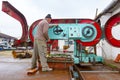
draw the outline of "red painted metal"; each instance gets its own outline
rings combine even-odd
[[[7,1],[3,1],[2,4],[2,11],[6,13],[10,16],[14,18],[19,21],[22,26],[22,35],[20,39],[14,42],[16,43],[13,45],[18,45],[22,43],[27,41],[28,37],[28,27],[27,22],[23,14],[22,14],[15,8]]]
[[[105,27],[105,35],[107,42],[113,46],[118,47],[120,47],[120,40],[115,39],[112,34],[112,29],[114,26],[115,25],[118,23],[120,23],[120,13],[117,14],[113,16],[106,22]]]
[[[58,40],[54,40],[52,44],[52,50],[54,50],[54,48],[57,52],[58,48]]]
[[[47,50],[49,53],[51,49],[52,51],[54,48],[57,52],[58,48],[58,40],[49,40],[51,41],[47,42]],[[49,48],[52,46],[52,49]],[[50,45],[51,45],[51,46],[50,47]]]
[[[32,42],[34,42],[34,38],[33,33],[34,28],[36,27],[39,22],[39,21],[43,20],[41,19],[39,20],[38,20],[34,22],[33,23],[30,27],[29,30],[29,37]]]

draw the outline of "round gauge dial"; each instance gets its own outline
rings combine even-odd
[[[84,27],[82,31],[82,35],[86,38],[91,38],[94,34],[94,29],[91,27],[89,26],[85,26],[87,27]]]

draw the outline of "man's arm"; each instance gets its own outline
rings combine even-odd
[[[49,40],[48,32],[49,26],[48,24],[44,24],[43,30],[43,34],[46,40]]]

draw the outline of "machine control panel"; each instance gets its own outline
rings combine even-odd
[[[77,38],[75,39],[79,38],[78,39],[81,37],[80,32],[80,31],[79,27],[73,25],[69,27],[69,38],[73,39]]]
[[[63,40],[67,39],[80,40],[84,42],[88,42],[94,40],[97,34],[96,28],[91,24],[62,24],[54,25],[54,23],[50,29],[49,27],[48,33],[50,37],[50,39],[56,39]]]

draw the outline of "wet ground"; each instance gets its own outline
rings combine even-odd
[[[35,73],[37,74],[31,75],[27,75],[27,69],[30,68],[31,60],[31,58],[25,59],[23,59],[13,58],[11,51],[0,51],[0,80],[70,80],[70,77],[68,69],[59,69],[65,65],[61,66],[57,65],[59,64],[53,64],[55,65],[51,67],[57,66],[56,67],[53,71],[49,72],[40,72],[42,71]],[[116,72],[109,72],[110,71],[112,71],[106,68],[99,66],[101,67],[96,67],[96,71],[97,70],[102,72],[81,72],[82,73],[85,80],[120,80],[120,73]],[[108,65],[116,68],[116,66],[119,70],[120,66],[120,63],[115,63],[114,61],[110,60],[106,60],[106,64],[108,64]],[[87,68],[91,70],[94,68]],[[107,72],[103,72],[105,71],[109,71]]]
[[[40,72],[42,71],[35,73],[37,74],[32,75],[28,76],[30,75],[27,75],[27,69],[30,68],[31,59],[14,59],[11,53],[11,51],[3,51],[5,52],[0,52],[0,80],[70,80],[69,77],[68,69],[54,69],[53,71],[49,72]]]

